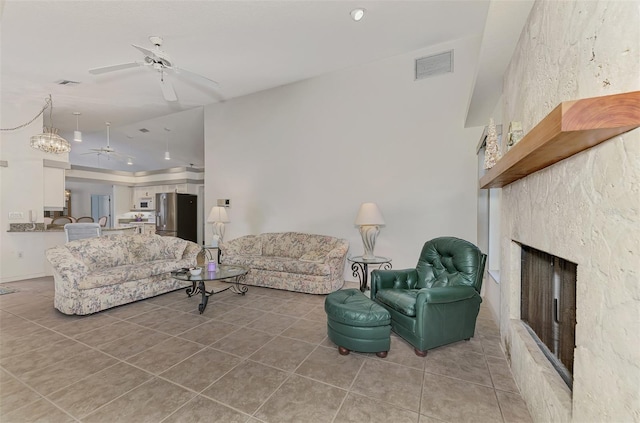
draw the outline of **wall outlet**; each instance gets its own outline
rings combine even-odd
[[[22,212],[9,212],[8,218],[10,219],[8,220],[19,220],[24,219],[24,213]]]

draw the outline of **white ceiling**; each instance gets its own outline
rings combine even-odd
[[[76,126],[74,111],[82,113],[79,119],[84,138],[83,144],[72,143],[71,164],[123,170],[148,170],[193,164],[200,167],[204,161],[202,106],[267,89],[467,36],[482,36],[489,7],[489,0],[453,1],[176,1],[4,1],[1,35],[1,93],[3,105],[42,100],[51,92],[54,102],[54,124],[69,141]],[[171,104],[164,100],[157,81],[158,74],[146,68],[133,68],[95,76],[87,72],[92,68],[142,60],[144,56],[130,44],[153,47],[147,38],[158,34],[165,40],[162,49],[170,55],[177,66],[217,81],[220,85],[218,92],[175,77],[170,78],[180,101]],[[106,121],[111,122],[111,146],[124,154],[135,156],[135,166],[130,166],[83,153],[106,145]],[[362,22],[352,22],[349,12],[355,7],[363,7],[368,11]],[[169,163],[162,158],[167,140],[173,158]],[[78,85],[57,85],[60,80],[77,81]],[[139,129],[144,127],[151,131],[143,135]]]

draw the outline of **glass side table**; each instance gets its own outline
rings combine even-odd
[[[348,261],[352,263],[351,268],[353,272],[353,276],[358,278],[360,282],[360,291],[363,292],[368,289],[369,265],[373,265],[378,266],[378,269],[388,270],[392,268],[391,261],[393,260],[390,258],[378,256],[366,259],[361,256],[355,256],[347,258]]]

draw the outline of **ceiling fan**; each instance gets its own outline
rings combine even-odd
[[[107,132],[107,144],[105,147],[97,148],[90,148],[91,152],[81,154],[84,155],[95,154],[99,156],[106,156],[109,161],[112,157],[118,161],[125,162],[129,165],[132,165],[133,163],[134,156],[127,155],[117,152],[114,148],[110,146],[110,122],[106,122]]]
[[[218,88],[217,82],[198,74],[174,66],[171,57],[160,48],[163,42],[162,36],[152,36],[148,38],[155,47],[150,49],[132,44],[133,47],[137,49],[145,55],[144,60],[140,61],[109,66],[90,69],[89,73],[96,75],[104,73],[142,66],[149,67],[158,72],[160,76],[159,81],[162,92],[165,100],[170,102],[177,101],[177,96],[175,91],[171,82],[165,79],[165,74],[170,73],[187,78],[214,89]]]

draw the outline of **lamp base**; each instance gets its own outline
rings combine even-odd
[[[213,225],[213,235],[214,241],[218,241],[215,243],[217,244],[223,241],[224,234],[225,230],[225,224],[222,222],[214,222]]]
[[[374,249],[377,236],[379,232],[379,227],[376,225],[361,225],[360,228],[360,232],[363,243],[364,249],[363,259],[372,259],[375,257],[374,253]]]

